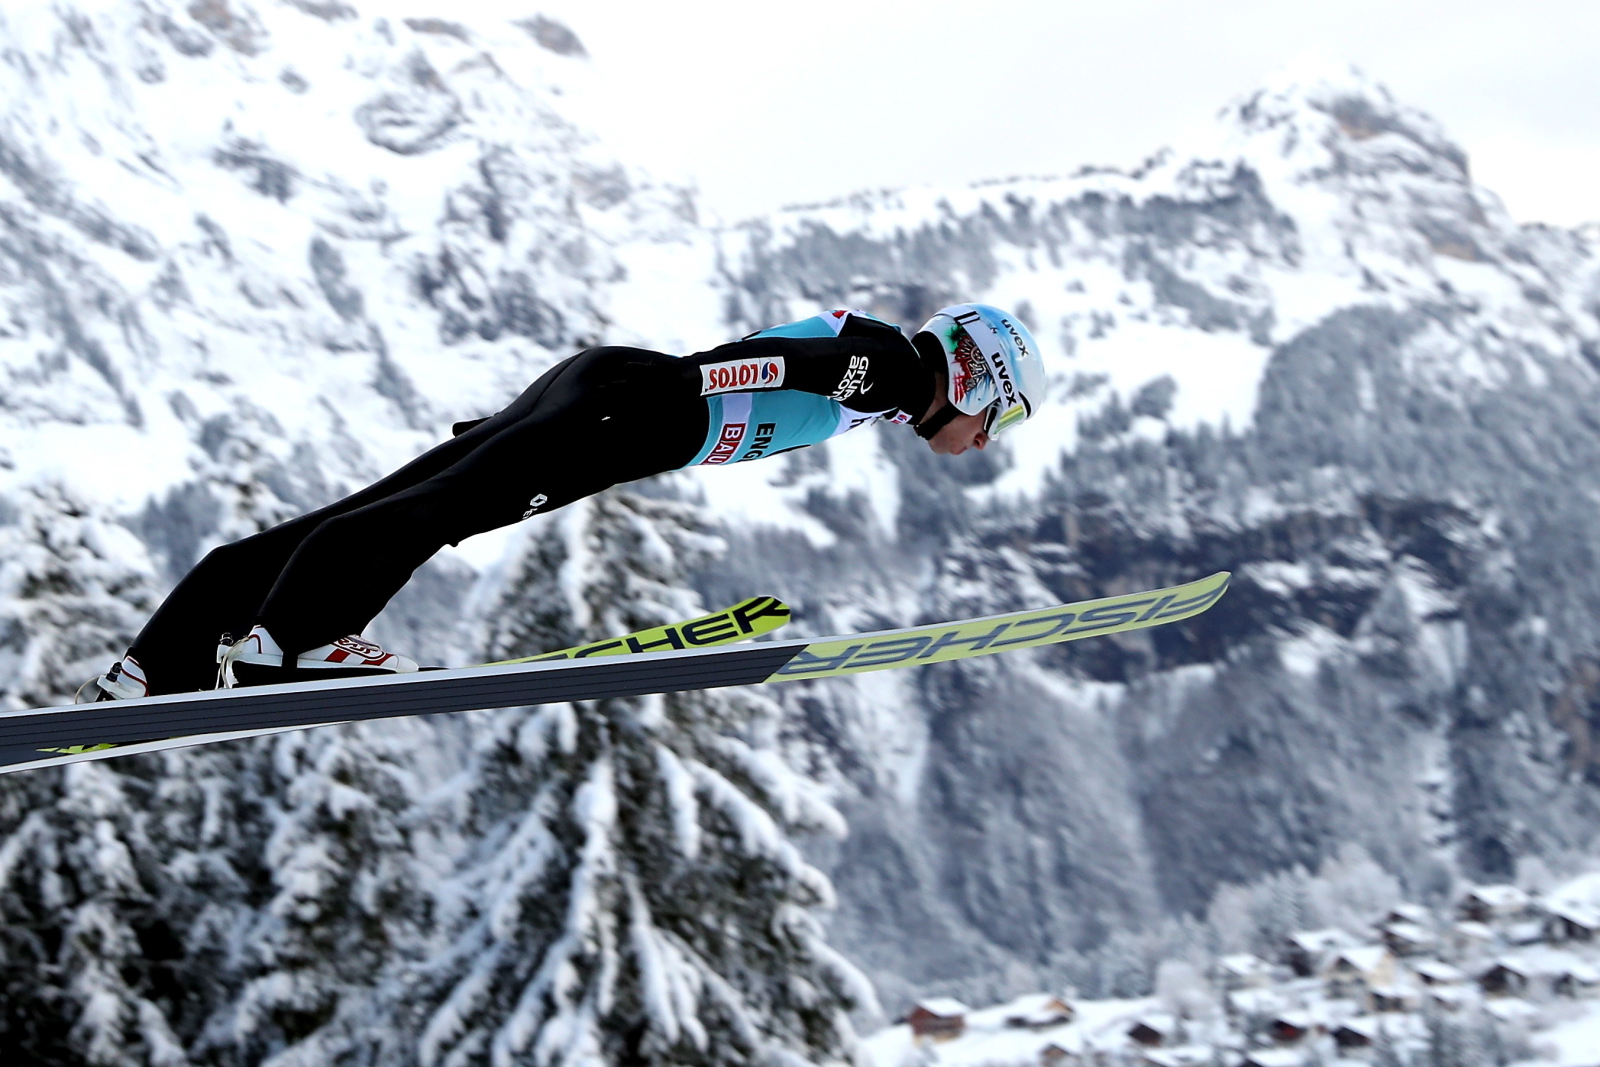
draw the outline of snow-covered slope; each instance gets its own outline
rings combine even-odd
[[[1017,309],[1047,344],[1055,390],[1049,407],[1008,441],[1009,471],[994,489],[1029,494],[1115,398],[1130,416],[1123,432],[1160,442],[1169,428],[1250,428],[1273,351],[1345,308],[1431,309],[1439,323],[1409,345],[1404,367],[1409,379],[1462,402],[1513,379],[1545,380],[1540,359],[1600,365],[1600,327],[1593,308],[1599,275],[1592,236],[1514,224],[1492,192],[1472,183],[1465,156],[1429,117],[1394,102],[1381,87],[1350,70],[1297,69],[1221,112],[1211,137],[1160,152],[1136,172],[1090,171],[1068,178],[1012,179],[956,190],[933,187],[854,196],[746,223],[729,249],[727,272],[742,325],[784,320],[828,300],[868,306],[913,327],[942,303],[975,298]],[[1379,384],[1364,377],[1355,382],[1364,397]]]

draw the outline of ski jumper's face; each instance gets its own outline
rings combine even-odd
[[[989,441],[989,436],[985,431],[985,413],[981,412],[977,414],[958,414],[927,440],[930,449],[937,455],[959,455],[972,448],[983,450]],[[923,417],[923,422],[948,405],[947,392],[948,378],[942,373],[937,373],[933,399]]]
[[[984,429],[985,413],[962,414],[955,417],[928,440],[928,445],[936,455],[960,455],[969,449],[984,449],[990,438]]]

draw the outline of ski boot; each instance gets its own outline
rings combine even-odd
[[[300,654],[292,667],[285,666],[285,653],[264,627],[256,624],[243,640],[231,641],[231,635],[224,635],[217,651],[219,667],[218,688],[415,672],[420,666],[409,658],[392,653],[358,635],[350,635]]]
[[[85,702],[86,690],[94,694],[88,702],[116,700],[137,699],[148,696],[148,685],[144,670],[132,656],[126,654],[121,659],[113,664],[106,674],[97,677],[79,688],[75,702]]]

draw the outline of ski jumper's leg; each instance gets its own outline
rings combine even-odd
[[[546,372],[503,411],[472,426],[457,437],[434,448],[373,485],[325,507],[262,532],[210,551],[175,587],[140,632],[129,651],[147,673],[151,696],[208,689],[214,685],[216,674],[214,652],[218,637],[225,632],[242,637],[249,629],[284,566],[307,535],[329,518],[357,509],[419,483],[460,461],[499,428],[514,423],[532,411],[549,385],[578,357],[572,357]]]
[[[571,360],[531,403],[518,402],[490,421],[467,432],[476,440],[469,452],[431,476],[324,519],[302,539],[262,605],[257,619],[290,656],[350,633],[359,633],[421,565],[444,545],[551,510],[615,484],[679,468],[692,459],[707,433],[706,404],[675,358],[634,348],[592,349]]]

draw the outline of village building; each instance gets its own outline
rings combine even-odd
[[[1448,940],[1449,949],[1456,957],[1469,957],[1478,955],[1490,949],[1497,940],[1494,930],[1486,924],[1472,921],[1463,921],[1455,924],[1450,928]]]
[[[1552,976],[1552,991],[1561,996],[1576,998],[1586,998],[1594,996],[1600,991],[1600,970],[1589,964],[1579,961],[1574,961],[1558,968]]]
[[[1437,942],[1433,933],[1420,924],[1402,920],[1398,920],[1385,924],[1380,931],[1380,936],[1386,947],[1399,956],[1411,956],[1432,950]]]
[[[1452,1012],[1458,1011],[1469,1004],[1476,1002],[1476,995],[1472,989],[1461,985],[1441,985],[1426,988],[1424,998],[1427,1005],[1435,1009]]]
[[[1262,987],[1237,990],[1226,994],[1225,1005],[1229,1014],[1236,1018],[1248,1020],[1270,1015],[1286,1008],[1285,997],[1281,991],[1274,988]]]
[[[1076,1050],[1067,1048],[1057,1043],[1052,1042],[1047,1044],[1039,1051],[1039,1062],[1042,1067],[1073,1067],[1082,1060]]]
[[[1392,908],[1373,925],[1380,928],[1398,922],[1407,922],[1426,927],[1431,925],[1433,921],[1433,915],[1427,907],[1411,903],[1401,903]]]
[[[1544,929],[1546,939],[1556,942],[1591,942],[1600,934],[1600,911],[1587,905],[1564,902],[1552,904],[1547,908]]]
[[[1501,1022],[1521,1025],[1525,1025],[1538,1017],[1539,1011],[1536,1006],[1520,998],[1511,997],[1487,1002],[1484,1009],[1487,1013]]]
[[[1342,949],[1334,952],[1323,970],[1322,976],[1327,995],[1335,999],[1351,999],[1360,1003],[1367,1002],[1372,989],[1393,984],[1395,977],[1395,957],[1386,946],[1369,945]]]
[[[918,1002],[907,1016],[906,1021],[910,1026],[915,1041],[947,1041],[961,1036],[966,1026],[966,1017],[970,1010],[962,1001],[946,997],[940,997]]]
[[[1369,1003],[1371,1011],[1378,1013],[1399,1013],[1420,1010],[1422,1003],[1422,993],[1417,987],[1399,984],[1372,987],[1369,993]]]
[[[1356,1017],[1345,1021],[1336,1027],[1331,1034],[1338,1049],[1342,1052],[1371,1047],[1375,1043],[1380,1032],[1377,1020],[1370,1017]]]
[[[1513,922],[1529,917],[1532,901],[1528,894],[1513,885],[1472,886],[1457,903],[1458,914],[1462,920],[1489,924]]]
[[[1521,961],[1507,958],[1503,958],[1494,962],[1481,972],[1478,977],[1479,984],[1485,993],[1496,996],[1519,996],[1529,990],[1535,976],[1533,969]]]
[[[1215,978],[1226,992],[1267,986],[1273,978],[1272,964],[1252,954],[1240,953],[1221,957],[1217,962]]]
[[[1071,1023],[1075,1015],[1073,1007],[1063,999],[1050,994],[1035,994],[1019,998],[1006,1006],[1004,1019],[1006,1027],[1021,1029],[1043,1029]]]
[[[1141,1046],[1156,1048],[1171,1046],[1177,1034],[1178,1023],[1175,1017],[1169,1013],[1157,1012],[1147,1014],[1137,1019],[1126,1032],[1128,1038]]]
[[[1092,1062],[1092,1058],[1084,1050],[1057,1042],[1049,1042],[1039,1051],[1039,1067],[1085,1067]]]
[[[1315,1026],[1311,1015],[1306,1011],[1282,1013],[1275,1017],[1267,1028],[1267,1032],[1273,1041],[1283,1044],[1293,1044],[1302,1041],[1314,1032]]]
[[[1334,928],[1297,932],[1290,935],[1286,947],[1286,961],[1298,977],[1312,977],[1320,972],[1327,957],[1340,949],[1353,946],[1355,942],[1345,931]]]
[[[1424,986],[1437,986],[1462,983],[1466,980],[1466,975],[1458,968],[1448,963],[1435,959],[1424,959],[1410,962],[1408,966],[1410,970]]]

